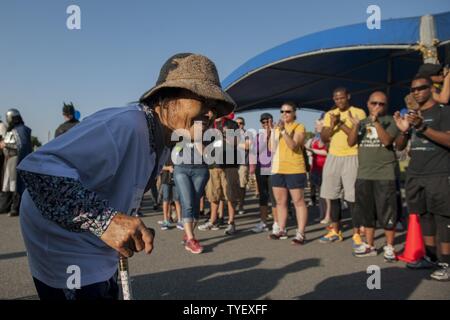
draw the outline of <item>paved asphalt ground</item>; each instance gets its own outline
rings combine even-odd
[[[267,233],[254,234],[250,230],[258,220],[258,203],[251,193],[247,199],[246,214],[238,217],[236,222],[238,231],[234,236],[225,236],[223,229],[219,231],[197,231],[198,238],[205,247],[205,252],[200,255],[194,255],[186,251],[181,244],[182,232],[176,228],[166,231],[160,231],[157,221],[161,219],[161,212],[151,211],[151,200],[145,200],[143,211],[145,215],[144,221],[147,225],[157,229],[154,252],[149,256],[137,254],[130,261],[130,269],[134,294],[137,299],[450,299],[450,282],[440,283],[429,279],[429,271],[409,271],[402,262],[388,264],[383,261],[382,255],[368,258],[354,258],[351,253],[351,235],[350,222],[347,217],[345,224],[345,242],[330,244],[321,244],[317,241],[324,232],[323,226],[317,223],[317,211],[310,207],[310,217],[306,235],[309,241],[303,246],[292,246],[290,240],[271,241],[267,239]],[[0,215],[0,299],[38,299],[31,279],[18,219]],[[371,264],[381,267],[381,289],[369,290],[366,285],[369,275],[366,270]],[[397,236],[397,249],[401,249],[405,236],[403,232]],[[294,236],[295,230],[294,221],[290,220],[289,236]],[[376,246],[382,248],[383,238],[378,231]]]

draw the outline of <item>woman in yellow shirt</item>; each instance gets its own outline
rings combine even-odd
[[[288,102],[281,105],[281,119],[275,129],[275,133],[271,138],[269,148],[274,151],[271,180],[278,213],[278,224],[274,223],[273,231],[269,238],[274,240],[283,239],[287,239],[286,225],[288,208],[288,193],[290,194],[296,211],[298,228],[295,237],[292,242],[294,244],[303,244],[305,240],[305,229],[307,221],[307,210],[304,199],[304,189],[306,185],[306,174],[305,159],[303,155],[303,151],[305,138],[305,129],[303,124],[295,122],[296,116],[296,104]]]

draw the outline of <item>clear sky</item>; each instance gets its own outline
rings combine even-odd
[[[209,0],[130,0],[126,1],[112,0],[0,0],[0,113],[3,119],[7,109],[13,107],[20,110],[27,124],[42,142],[46,143],[49,130],[52,138],[55,129],[63,120],[61,114],[63,101],[72,101],[83,117],[105,107],[120,106],[137,99],[144,91],[154,85],[161,66],[169,56],[179,52],[192,52],[204,54],[212,59],[217,65],[221,79],[252,57],[279,44],[310,33],[339,26],[367,21],[366,8],[372,4],[380,5],[382,19],[413,16],[450,11],[450,0],[343,0],[339,1],[263,0],[231,0],[227,1]],[[71,3],[81,7],[81,30],[68,30],[66,26],[67,15],[66,10]],[[316,114],[301,112],[298,117],[311,131]],[[257,126],[260,112],[245,114],[249,126]]]

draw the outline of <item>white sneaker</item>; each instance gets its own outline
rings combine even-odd
[[[281,230],[278,224],[279,223],[274,222],[272,226],[272,234],[278,234]]]
[[[198,226],[198,229],[202,231],[211,230],[215,226],[210,222],[209,221],[205,223]]]
[[[377,251],[375,247],[371,247],[371,246],[364,242],[362,244],[357,247],[356,246],[353,250],[353,255],[357,257],[364,257],[375,256],[377,255]]]
[[[384,258],[385,262],[393,262],[397,260],[394,247],[391,245],[387,245],[383,247],[384,253]]]
[[[265,223],[261,221],[255,226],[255,227],[250,230],[255,233],[259,233],[267,231],[269,231],[269,229]]]
[[[236,228],[234,223],[231,223],[230,225],[229,223],[225,231],[225,235],[232,235],[236,232]]]

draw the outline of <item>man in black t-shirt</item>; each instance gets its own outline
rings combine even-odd
[[[408,169],[405,187],[408,206],[411,213],[419,214],[426,251],[426,257],[419,261],[406,265],[412,269],[433,268],[438,268],[431,276],[434,280],[445,281],[450,280],[449,272],[450,258],[450,188],[449,184],[450,166],[450,107],[438,104],[432,97],[432,83],[431,79],[418,75],[413,81],[411,87],[411,92],[420,107],[417,113],[411,112],[402,118],[398,112],[394,116],[397,126],[400,130],[402,135],[398,142],[397,149],[402,150],[406,145],[407,141],[411,138],[411,159]],[[439,240],[439,250],[441,263],[438,262],[438,254],[436,236]]]

